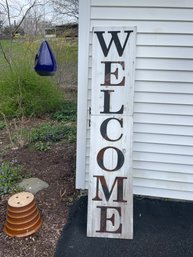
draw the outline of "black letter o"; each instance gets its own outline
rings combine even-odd
[[[118,170],[123,166],[124,162],[124,156],[123,154],[118,148],[109,146],[110,147],[106,147],[100,150],[97,156],[97,162],[100,168],[104,170],[109,172],[113,172]],[[104,165],[104,154],[107,149],[114,149],[117,153],[117,159],[118,159],[116,167],[113,169],[107,169]]]

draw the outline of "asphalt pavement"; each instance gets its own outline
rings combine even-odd
[[[81,197],[73,206],[70,211],[68,223],[64,227],[61,237],[57,245],[54,257],[135,257],[193,257],[193,202],[183,202],[167,200],[163,200],[134,197],[134,240],[95,238],[88,238],[86,235],[87,209],[87,197]]]

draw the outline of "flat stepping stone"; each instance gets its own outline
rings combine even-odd
[[[25,191],[30,192],[33,194],[35,194],[40,191],[44,189],[48,188],[49,184],[44,181],[41,180],[37,178],[30,178],[28,179],[24,179],[17,185],[20,187]]]

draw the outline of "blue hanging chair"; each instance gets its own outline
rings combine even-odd
[[[34,68],[37,73],[41,76],[53,76],[55,73],[57,69],[57,65],[56,60],[52,51],[47,41],[43,41],[41,44],[40,48],[37,54],[36,55],[35,60],[35,64]]]

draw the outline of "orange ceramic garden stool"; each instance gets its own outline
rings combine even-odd
[[[41,227],[42,223],[42,219],[36,204],[35,199],[33,194],[28,192],[23,192],[15,194],[9,198],[8,203],[6,219],[3,230],[5,234],[6,234],[11,237],[25,237],[33,234]]]

